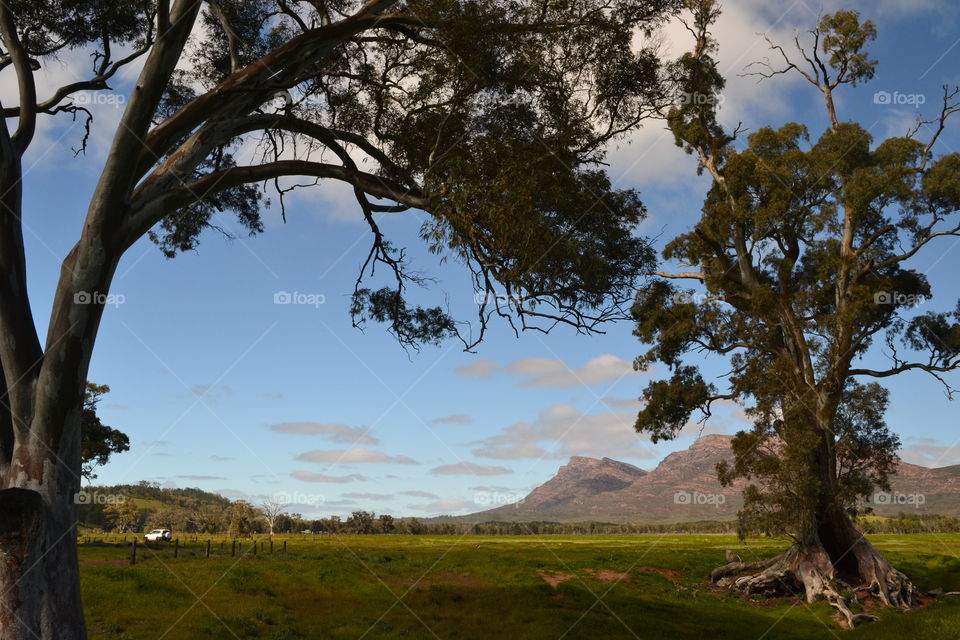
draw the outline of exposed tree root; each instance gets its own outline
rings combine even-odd
[[[797,544],[782,554],[761,562],[731,562],[714,570],[710,576],[712,582],[748,595],[804,595],[809,603],[821,597],[842,614],[847,626],[853,627],[862,622],[878,620],[874,616],[853,613],[850,607],[857,599],[853,589],[837,576],[834,564],[823,546],[816,544],[802,546]],[[897,570],[863,537],[848,552],[856,559],[861,585],[857,589],[877,596],[887,606],[908,609],[917,604],[916,591],[907,576]]]

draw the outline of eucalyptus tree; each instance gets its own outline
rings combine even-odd
[[[960,111],[959,90],[945,87],[938,114],[901,136],[878,141],[860,123],[842,120],[835,95],[872,78],[877,64],[863,48],[877,33],[874,24],[847,10],[824,16],[809,34],[809,43],[798,37],[790,50],[771,42],[772,57],[752,68],[763,80],[785,74],[799,74],[822,100],[826,130],[811,142],[807,126],[795,122],[758,129],[741,142],[741,130],[729,131],[718,122],[717,107],[724,84],[716,63],[717,46],[708,29],[719,13],[712,0],[693,0],[687,24],[696,46],[675,64],[672,72],[687,99],[664,113],[678,145],[694,156],[712,182],[695,226],[667,243],[663,258],[677,269],[662,271],[638,297],[634,309],[637,337],[653,346],[636,361],[641,369],[656,361],[667,364],[672,376],[651,383],[642,393],[646,402],[635,427],[657,439],[675,437],[697,411],[709,415],[711,404],[723,399],[747,404],[753,427],[734,436],[734,462],[718,466],[721,481],[748,480],[738,521],[741,534],[769,532],[790,534],[795,542],[784,554],[754,562],[733,562],[712,572],[713,581],[750,593],[804,592],[809,600],[823,596],[854,625],[856,593],[875,596],[888,606],[907,608],[916,603],[913,584],[861,535],[851,518],[875,491],[889,490],[888,475],[896,470],[898,440],[883,421],[889,393],[876,381],[908,372],[926,372],[952,392],[947,374],[960,366],[960,304],[944,312],[917,309],[918,303],[931,304],[931,286],[917,264],[924,254],[943,252],[949,239],[960,236],[960,153],[934,154],[935,146],[950,116]],[[704,354],[730,359],[725,389],[705,380],[694,360]],[[693,282],[698,289],[685,289],[675,281]]]
[[[294,182],[336,180],[351,186],[372,242],[359,270],[350,308],[355,324],[379,320],[406,347],[458,337],[468,349],[479,342],[489,318],[506,317],[516,329],[569,325],[582,332],[600,331],[601,322],[626,316],[635,280],[653,260],[648,245],[634,232],[645,211],[635,191],[614,189],[602,163],[608,142],[637,126],[661,104],[663,78],[655,48],[636,45],[638,33],[650,35],[674,8],[674,0],[208,0],[6,0],[0,4],[0,68],[19,98],[0,107],[0,355],[0,638],[85,638],[75,545],[75,506],[71,499],[79,484],[84,382],[112,278],[126,250],[147,235],[169,256],[196,247],[203,230],[222,227],[220,216],[230,214],[250,234],[261,232],[266,190],[274,189],[284,216],[283,197]],[[63,262],[43,345],[28,297],[23,227],[41,212],[23,211],[24,161],[42,118],[80,118],[89,133],[96,126],[86,105],[119,82],[125,68],[138,73],[124,100],[125,105],[83,216],[82,232]],[[408,304],[408,287],[428,284],[383,233],[379,220],[416,209],[428,214],[419,234],[430,249],[466,266],[480,295],[475,322],[456,321],[444,308]],[[63,59],[93,63],[87,77],[48,91],[38,87],[38,71]],[[372,287],[368,278],[377,265],[389,278]],[[87,136],[72,145],[84,149]]]
[[[97,414],[97,407],[103,396],[110,391],[109,386],[87,382],[84,394],[81,422],[81,476],[89,482],[96,478],[96,469],[108,462],[112,455],[128,451],[130,447],[129,438],[126,434],[103,423]]]

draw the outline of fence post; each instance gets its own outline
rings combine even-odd
[[[273,550],[274,545],[273,540],[271,537],[269,544],[269,553],[273,555],[274,549]]]
[[[232,539],[231,557],[233,557],[236,555],[236,539]]]
[[[255,539],[253,541],[252,550],[254,557],[257,553],[257,542]]]
[[[211,549],[211,542],[208,538],[206,548],[206,557],[208,558],[210,557]]]
[[[283,552],[286,553],[287,549],[287,542],[285,539],[283,542]]]
[[[132,550],[130,560],[130,565],[136,565],[137,545],[137,538],[133,538]]]
[[[179,548],[179,538],[175,540],[174,551],[174,558],[178,558]]]

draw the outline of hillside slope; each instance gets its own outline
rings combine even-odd
[[[607,458],[599,459],[573,457],[568,464],[561,467],[553,478],[533,490],[523,501],[456,519],[471,522],[500,521],[551,521],[566,522],[591,520],[609,522],[664,523],[732,519],[742,504],[740,495],[744,482],[724,489],[716,479],[716,464],[722,460],[732,460],[729,435],[707,435],[698,439],[686,450],[669,454],[653,471],[647,472],[632,465]],[[873,508],[878,515],[895,515],[900,512],[931,513],[960,516],[960,465],[931,469],[901,461],[897,475],[892,478],[893,498],[885,494]]]

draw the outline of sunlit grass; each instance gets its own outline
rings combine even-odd
[[[129,545],[106,544],[117,536],[81,546],[83,592],[91,637],[137,639],[264,638],[464,638],[712,638],[738,640],[753,638],[889,638],[955,639],[960,628],[960,601],[944,601],[911,613],[881,612],[882,623],[848,633],[838,628],[827,605],[785,600],[751,603],[709,587],[704,576],[722,561],[725,549],[734,549],[745,559],[765,557],[787,546],[786,540],[758,539],[741,546],[732,535],[699,535],[494,537],[416,536],[330,536],[275,536],[275,552],[230,556],[230,542],[217,536],[212,539],[213,558],[205,558],[205,538],[189,539],[174,560],[171,544],[139,548],[137,566],[128,565]],[[873,536],[872,540],[923,589],[960,590],[960,534]],[[625,579],[608,583],[592,574],[599,569],[628,575]],[[572,575],[554,589],[539,573]],[[287,538],[288,553],[280,552],[282,539]],[[668,570],[664,576],[651,568]]]

